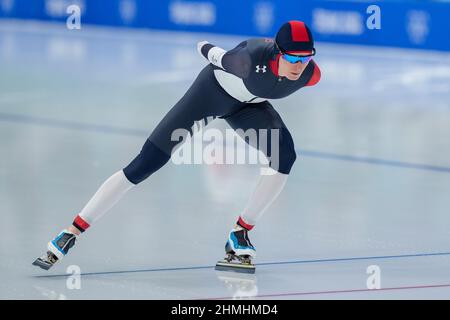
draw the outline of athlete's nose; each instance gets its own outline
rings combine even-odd
[[[294,70],[297,72],[301,71],[303,67],[303,66],[300,62],[300,61],[294,64]]]

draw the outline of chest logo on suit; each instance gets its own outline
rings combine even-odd
[[[256,73],[260,73],[258,72],[262,71],[262,73],[265,73],[267,70],[266,71],[267,67],[268,66],[264,65],[261,67],[260,65],[256,65]]]

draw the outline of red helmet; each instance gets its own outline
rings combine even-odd
[[[315,50],[313,38],[311,32],[305,23],[300,21],[289,21],[281,26],[281,27],[277,33],[275,40],[276,45],[277,45],[281,52],[285,53],[296,54],[313,54]]]

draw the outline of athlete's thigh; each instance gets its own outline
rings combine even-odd
[[[213,118],[226,114],[239,107],[240,102],[231,97],[220,87],[215,78],[211,67],[207,66],[202,71],[185,94],[165,116],[150,135],[149,140],[164,152],[169,155],[173,152],[174,148],[184,140],[187,134],[192,134],[200,124],[207,125]]]
[[[270,136],[278,129],[286,133],[290,136],[289,132],[281,117],[278,113],[268,101],[254,104],[249,104],[238,112],[226,117],[225,119],[232,128],[252,146],[259,149],[264,152],[267,150],[261,150],[261,146],[259,142],[261,136],[267,135],[268,144],[271,141]],[[254,139],[248,139],[248,129],[256,131],[258,139],[256,142]]]
[[[264,153],[269,161],[269,166],[273,169],[284,174],[289,174],[292,167],[296,159],[296,153],[292,137],[289,131],[279,115],[268,101],[262,103],[249,105],[226,119],[232,128],[249,144]]]

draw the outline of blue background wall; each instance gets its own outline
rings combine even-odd
[[[196,31],[257,36],[273,36],[280,24],[291,19],[303,20],[311,26],[316,40],[357,44],[418,48],[450,51],[450,2],[418,1],[353,1],[291,0],[276,1],[270,0],[253,1],[241,0],[210,1],[196,0],[160,0],[156,1],[146,0],[0,0],[0,18],[14,18],[65,21],[69,15],[66,10],[70,4],[78,4],[82,9],[81,23],[158,29]],[[366,27],[366,21],[370,15],[366,11],[369,5],[378,5],[381,10],[381,30],[371,30]]]

